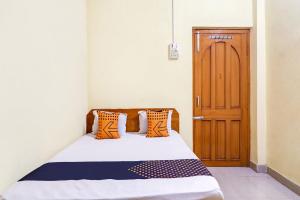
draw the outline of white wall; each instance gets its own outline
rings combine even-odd
[[[267,89],[267,111],[268,115],[267,126],[267,163],[269,167],[283,175],[299,185],[300,185],[300,123],[300,95],[299,91],[300,85],[300,58],[299,54],[300,50],[300,28],[299,24],[300,14],[299,10],[300,6],[300,1],[296,0],[267,0]]]
[[[176,107],[180,113],[181,127],[181,133],[187,143],[192,147],[192,27],[199,26],[224,27],[252,27],[252,0],[228,0],[224,1],[216,0],[193,0],[183,1],[175,0],[175,7],[176,39],[180,46],[180,59],[176,61],[168,61],[167,47],[171,40],[171,1],[161,0],[88,0],[88,31],[89,71],[88,75],[89,103],[89,108],[146,107]]]
[[[16,181],[48,159],[57,152],[73,141],[83,133],[87,106],[86,73],[86,5],[84,0],[11,0],[7,1],[1,0],[0,5],[0,139],[0,193],[10,184]]]

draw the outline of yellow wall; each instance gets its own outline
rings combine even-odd
[[[253,0],[253,27],[251,33],[251,99],[251,162],[260,165],[266,165],[267,161],[266,160],[266,122],[267,118],[266,99],[266,51],[265,16],[265,0]]]
[[[250,33],[250,72],[251,70],[250,77],[250,129],[251,134],[250,141],[250,158],[251,162],[258,164],[257,137],[257,94],[257,50],[258,46],[257,41],[257,31],[258,33],[257,26],[257,4],[256,0],[253,0],[253,11],[252,9],[253,15],[253,25],[252,29]]]
[[[182,135],[187,143],[192,147],[192,27],[196,26],[229,27],[252,27],[252,0],[228,0],[224,1],[216,0],[195,0],[183,1],[175,0],[175,29],[176,39],[180,47],[180,58],[176,61],[168,61],[167,47],[171,40],[171,1],[153,0],[88,0],[88,29],[89,71],[88,75],[89,103],[89,108],[118,107],[176,107],[180,114]]]
[[[267,130],[267,158],[268,166],[285,176],[299,185],[300,183],[300,106],[300,95],[299,91],[300,85],[300,41],[299,37],[300,31],[299,21],[300,17],[299,9],[300,5],[300,1],[296,0],[267,0],[267,67],[267,109],[268,113]]]
[[[52,156],[83,133],[84,127],[84,120],[87,109],[86,68],[86,5],[84,0],[29,0],[23,1],[15,0],[0,1],[0,128],[0,193],[10,184],[17,180]]]

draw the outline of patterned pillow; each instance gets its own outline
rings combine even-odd
[[[163,110],[159,112],[155,112],[153,111],[147,110],[148,128],[146,137],[165,137],[169,136],[167,127],[168,115],[168,110]]]
[[[121,113],[110,113],[101,111],[99,112],[98,113],[98,131],[96,135],[96,139],[113,139],[120,138],[120,135],[118,129],[118,122],[119,114]]]

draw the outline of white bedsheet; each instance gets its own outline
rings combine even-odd
[[[208,176],[195,176],[193,177],[166,179],[149,179],[127,180],[107,180],[47,181],[23,181],[15,183],[3,196],[7,199],[29,200],[40,199],[112,199],[145,199],[154,200],[158,199],[171,200],[219,200],[223,199],[223,195],[215,178]],[[151,160],[193,159],[197,158],[184,142],[178,133],[172,132],[169,137],[161,138],[145,138],[145,135],[130,133],[119,139],[115,140],[95,140],[92,134],[88,134],[83,136],[71,145],[51,159],[49,162],[62,162],[105,161],[128,161]]]

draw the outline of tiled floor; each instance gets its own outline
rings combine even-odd
[[[214,167],[208,168],[218,181],[223,192],[226,200],[300,200],[300,196],[299,196],[291,191],[267,174],[256,173],[252,169],[248,168],[244,168],[220,167],[221,168]]]

